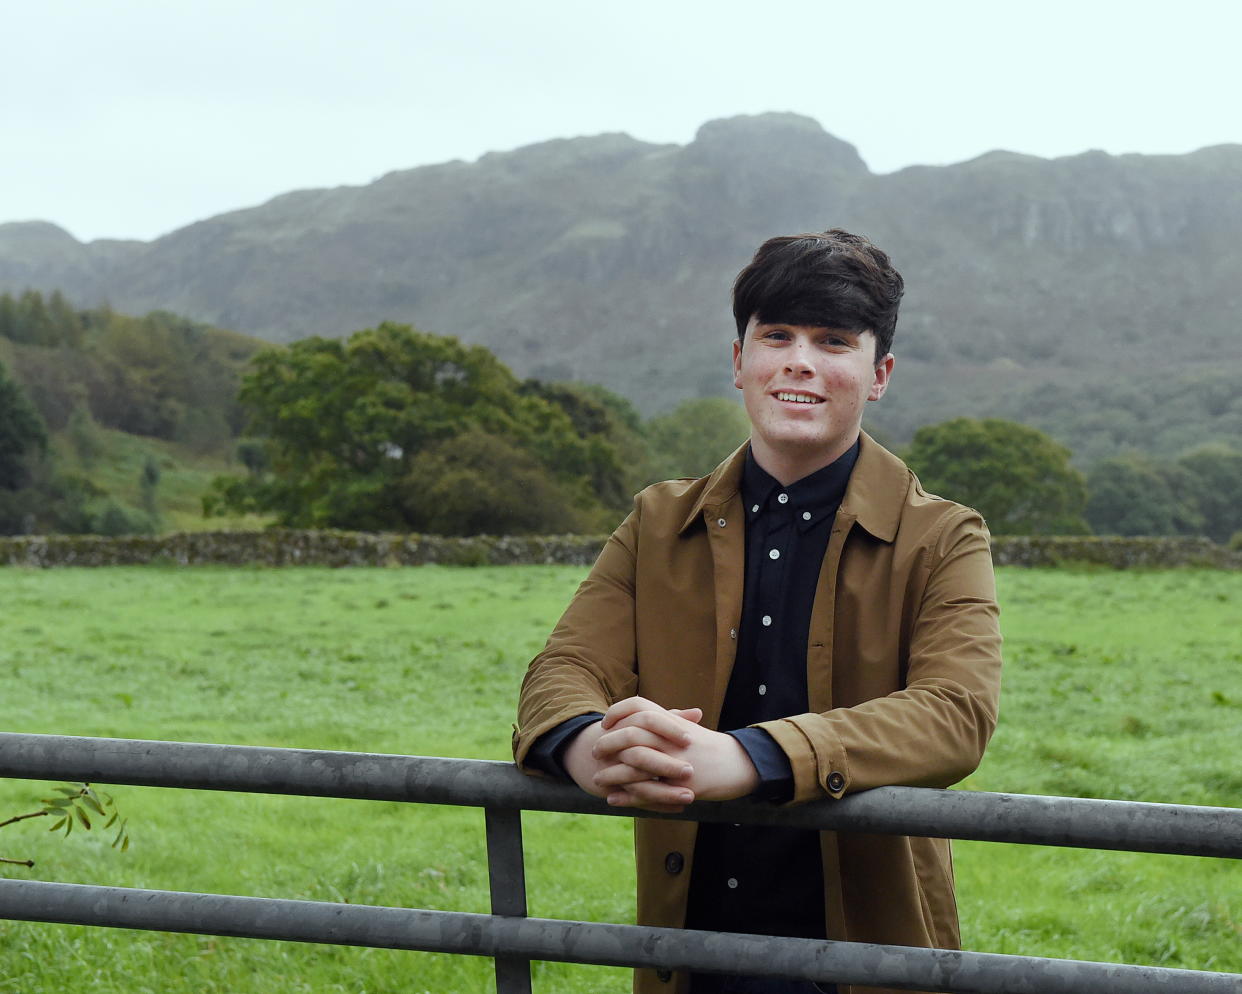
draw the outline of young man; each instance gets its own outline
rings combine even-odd
[[[741,390],[752,428],[750,440],[706,478],[659,483],[636,496],[634,510],[612,536],[524,680],[513,751],[524,769],[572,778],[581,788],[614,804],[674,811],[693,801],[751,797],[776,804],[830,798],[881,785],[949,786],[975,769],[996,722],[1001,643],[987,531],[977,512],[925,493],[903,463],[860,431],[864,407],[885,394],[895,364],[890,349],[904,283],[883,252],[860,236],[836,230],[766,241],[734,283],[734,385]],[[638,922],[652,925],[951,948],[959,943],[948,842],[941,840],[637,819]],[[816,985],[640,970],[634,985],[639,992],[810,992]]]

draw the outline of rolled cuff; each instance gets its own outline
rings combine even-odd
[[[809,713],[759,724],[754,727],[767,732],[788,757],[793,773],[793,794],[789,802],[802,803],[827,796],[839,798],[849,791],[850,779],[846,751],[835,733],[824,725],[821,716]],[[813,738],[803,726],[803,721],[817,730]]]

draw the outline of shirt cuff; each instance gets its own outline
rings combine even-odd
[[[541,735],[530,748],[525,761],[527,765],[557,778],[566,780],[570,778],[563,765],[563,753],[577,733],[587,726],[603,719],[603,713],[587,713],[570,718]]]
[[[748,727],[725,733],[736,739],[750,758],[759,776],[759,784],[749,796],[755,799],[781,803],[789,802],[794,792],[794,780],[792,767],[788,756],[769,733],[762,728]]]

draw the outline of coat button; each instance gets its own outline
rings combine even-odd
[[[717,519],[718,526],[722,528],[726,527],[727,522],[725,518],[722,517]]]
[[[661,982],[668,983],[672,978],[672,971],[667,969],[662,968],[656,970],[656,977]]]
[[[846,782],[844,777],[839,771],[832,771],[827,780],[827,785],[830,791],[835,792],[841,791],[844,787]]]
[[[684,867],[684,858],[683,854],[677,851],[667,853],[664,863],[665,868],[668,873],[672,875],[679,874]]]

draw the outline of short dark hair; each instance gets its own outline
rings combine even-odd
[[[765,323],[781,323],[872,332],[876,338],[876,363],[890,352],[905,281],[892,265],[887,255],[864,237],[836,228],[824,232],[774,237],[763,243],[747,266],[738,275],[733,286],[733,310],[740,340],[752,316]]]

